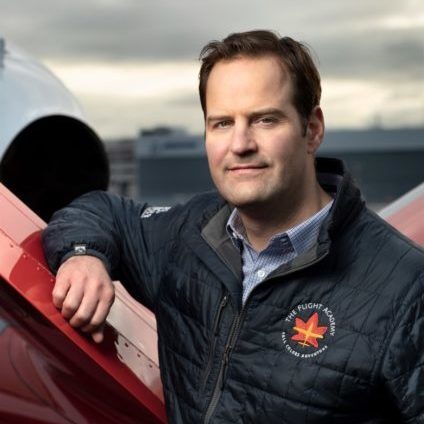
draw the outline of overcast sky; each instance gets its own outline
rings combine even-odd
[[[418,0],[283,0],[266,0],[253,2],[246,0],[156,0],[0,0],[0,35],[20,46],[49,66],[65,83],[79,100],[94,128],[105,138],[136,135],[139,129],[160,125],[179,125],[195,132],[202,131],[203,124],[199,101],[197,97],[198,55],[202,46],[212,39],[221,39],[231,32],[255,29],[272,29],[307,43],[315,52],[323,82],[323,107],[328,127],[365,127],[378,124],[385,127],[424,126],[424,0]]]

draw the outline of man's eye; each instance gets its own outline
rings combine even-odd
[[[276,123],[277,121],[277,119],[273,117],[267,116],[266,117],[262,117],[257,119],[257,122],[260,124],[270,125]]]
[[[216,128],[222,128],[220,129],[227,128],[231,125],[231,121],[227,120],[223,120],[225,121],[220,121],[215,124]]]

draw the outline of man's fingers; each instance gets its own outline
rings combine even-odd
[[[63,263],[59,269],[57,274],[55,286],[53,290],[53,302],[57,308],[61,309],[62,316],[68,320],[71,326],[80,328],[84,331],[92,333],[93,340],[100,342],[103,338],[103,328],[106,318],[114,299],[114,286],[104,265],[98,258],[90,256],[74,256]]]
[[[80,285],[84,282],[85,274],[81,272],[79,266],[74,264],[74,258],[69,259],[62,264],[59,268],[56,277],[55,285],[52,292],[52,297],[53,303],[58,309],[62,309],[64,305],[66,298],[68,303],[66,307],[67,311],[73,308],[72,302],[72,298],[71,298],[67,299],[70,290],[75,284]]]
[[[97,297],[88,295],[85,292],[81,299],[79,305],[72,316],[69,320],[70,325],[74,327],[81,327],[85,326],[90,323],[96,311],[99,301]]]
[[[105,284],[102,287],[96,290],[96,292],[92,292],[92,289],[88,288],[81,303],[80,307],[70,322],[74,326],[83,326],[82,330],[86,332],[92,332],[102,324],[104,323],[114,299],[114,288],[112,284]]]
[[[70,286],[70,284],[67,278],[62,278],[59,273],[56,278],[56,279],[55,285],[52,292],[52,301],[56,308],[61,309],[62,309],[63,303],[69,290]]]
[[[84,284],[80,282],[74,282],[70,287],[62,304],[61,310],[62,316],[66,319],[71,320],[74,316],[76,312],[80,309],[80,306],[84,297]]]
[[[104,335],[104,324],[97,329],[91,333],[92,339],[97,343],[99,343],[103,341]]]

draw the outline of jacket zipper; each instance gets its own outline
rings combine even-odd
[[[205,413],[203,423],[208,424],[216,407],[222,392],[224,381],[224,377],[226,373],[226,369],[229,361],[229,357],[232,347],[232,343],[236,329],[240,327],[240,319],[245,309],[244,306],[240,313],[236,315],[235,319],[233,321],[227,340],[222,358],[219,372],[212,395],[212,396],[207,409]]]
[[[275,279],[278,278],[289,275],[307,268],[319,262],[329,254],[327,250],[322,256],[304,265],[294,269],[289,270],[282,274],[277,275],[265,280],[259,285],[254,288],[248,297],[240,312],[236,316],[231,327],[221,362],[221,366],[209,404],[204,415],[203,424],[208,424],[214,412],[222,393],[225,381],[226,373],[231,353],[234,347],[240,331],[242,322],[244,318],[247,307],[253,293],[258,287]]]
[[[220,303],[216,316],[213,328],[212,335],[212,341],[211,339],[207,364],[206,368],[202,382],[202,391],[206,387],[207,380],[211,371],[213,362],[213,358],[216,344],[219,326],[221,320],[222,314],[228,302],[229,298],[229,294],[227,292],[223,297]]]

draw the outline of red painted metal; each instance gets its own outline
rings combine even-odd
[[[420,186],[403,196],[382,212],[382,217],[397,229],[411,239],[420,245],[424,247],[424,184],[421,184]]]
[[[0,183],[0,288],[2,301],[0,308],[0,422],[25,422],[130,423],[134,422],[159,423],[166,422],[157,356],[155,323],[153,315],[132,299],[118,286],[117,306],[114,312],[117,329],[107,325],[104,343],[97,345],[83,334],[73,329],[62,317],[51,301],[51,290],[55,279],[46,264],[40,242],[40,231],[46,224]],[[123,323],[138,329],[136,334],[127,331]]]
[[[97,345],[86,336],[70,327],[51,302],[51,293],[54,277],[47,268],[40,242],[40,231],[46,225],[0,183],[0,422],[15,423],[141,423],[165,423],[166,419],[158,365],[156,323],[153,315],[129,296],[118,282],[115,304],[108,319],[104,343]],[[410,196],[406,196],[381,215],[390,223],[418,243],[424,246],[424,186]]]

